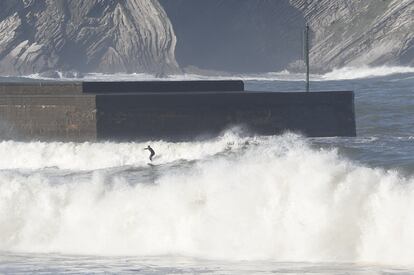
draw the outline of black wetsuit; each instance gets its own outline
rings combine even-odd
[[[148,150],[150,153],[150,157],[149,158],[151,162],[152,160],[155,155],[155,151],[149,146],[145,149]]]

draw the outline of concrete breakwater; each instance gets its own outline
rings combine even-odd
[[[241,126],[248,134],[273,135],[289,131],[298,132],[311,137],[356,136],[354,105],[354,93],[350,91],[320,92],[305,93],[301,92],[273,92],[245,91],[243,81],[145,81],[141,82],[62,82],[12,83],[0,84],[0,139],[56,141],[85,141],[108,140],[123,141],[153,139],[178,140],[209,137],[218,134],[222,131],[234,126]]]

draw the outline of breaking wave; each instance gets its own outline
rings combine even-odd
[[[331,72],[325,74],[321,76],[321,80],[350,80],[357,79],[372,78],[381,77],[400,74],[414,74],[414,67],[403,67],[399,66],[391,67],[387,66],[373,67],[364,66],[366,67],[347,67],[339,69],[336,69]]]
[[[51,143],[39,142],[34,142],[28,143],[12,141],[4,141],[0,143],[0,156],[10,156],[7,158],[0,158],[0,169],[31,169],[33,170],[53,167],[59,169],[80,171],[101,169],[131,165],[139,167],[148,164],[148,152],[144,150],[148,144],[146,143],[113,143],[109,142],[101,143],[67,143],[55,142]],[[193,160],[201,159],[206,157],[210,154],[215,154],[224,151],[231,143],[233,147],[242,146],[238,143],[242,140],[234,141],[226,135],[219,140],[208,142],[176,143],[170,143],[162,141],[157,141],[151,142],[151,146],[157,149],[156,164],[163,164],[171,162],[178,159]],[[227,144],[226,139],[230,139]]]
[[[311,148],[306,139],[290,134],[277,137],[263,137],[241,138],[236,134],[228,133],[212,141],[180,143],[150,142],[162,154],[155,162],[156,166],[147,166],[143,158],[148,157],[142,150],[145,144],[88,143],[82,144],[4,142],[0,144],[1,165],[0,178],[0,251],[48,253],[52,252],[103,255],[180,255],[210,259],[245,260],[366,262],[386,264],[414,264],[412,253],[414,249],[414,179],[401,177],[397,172],[369,168],[342,158],[336,150]],[[104,169],[92,171],[89,176],[52,176],[41,167],[56,166],[61,169],[95,169],[121,165],[135,165],[153,177],[130,177],[128,170],[109,177]],[[18,169],[39,169],[26,174]],[[175,161],[177,169],[169,169],[169,163]],[[192,165],[180,165],[192,160]]]

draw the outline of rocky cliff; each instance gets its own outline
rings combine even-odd
[[[365,0],[361,1],[351,0],[290,0],[291,4],[303,12],[304,16],[309,22],[314,34],[312,43],[311,62],[315,69],[328,70],[334,67],[370,65],[414,65],[414,0]]]
[[[325,71],[336,67],[370,65],[414,65],[414,0],[218,0],[4,0],[0,0],[0,74],[25,74],[53,70],[91,72],[146,72],[160,74],[179,71],[176,59],[182,68],[197,67],[202,69],[233,72],[258,72],[277,71],[285,69],[303,69],[302,56],[302,35],[305,22],[309,22],[312,29],[311,63],[314,71]]]
[[[163,9],[157,0],[99,0],[77,1],[55,0],[1,0],[0,5],[0,74],[27,74],[51,70],[74,70],[88,72],[169,72],[178,70],[174,55],[176,42],[174,32],[170,22]]]

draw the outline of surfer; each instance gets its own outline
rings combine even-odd
[[[151,153],[150,154],[149,158],[152,163],[152,160],[155,155],[155,151],[148,145],[148,147],[143,150],[147,150]]]

